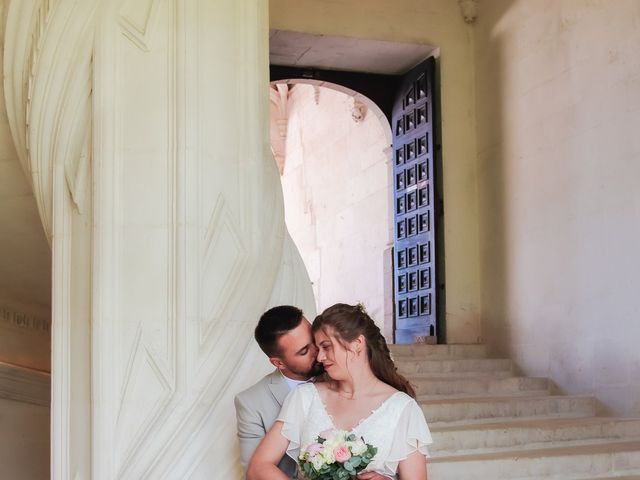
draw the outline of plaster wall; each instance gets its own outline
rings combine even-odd
[[[282,181],[285,204],[285,218],[288,229],[301,254],[313,285],[318,312],[338,302],[354,304],[361,301],[382,329],[387,308],[391,310],[392,304],[385,302],[384,279],[384,253],[392,244],[390,200],[392,194],[391,189],[388,142],[389,128],[387,119],[383,125],[373,111],[368,111],[363,121],[355,122],[352,117],[353,96],[320,86],[317,105],[313,85],[296,84],[290,92],[287,106],[288,118],[286,153]]]
[[[475,30],[481,243],[484,334],[496,351],[511,355],[528,375],[550,376],[565,393],[594,393],[608,411],[640,415],[640,309],[637,299],[639,289],[640,197],[637,184],[640,174],[640,59],[637,54],[640,43],[640,5],[635,1],[520,1],[483,2]]]
[[[448,342],[469,343],[480,341],[480,295],[476,171],[476,155],[475,130],[472,27],[465,24],[457,2],[449,0],[400,0],[392,2],[384,0],[368,0],[364,9],[362,2],[345,0],[333,1],[295,0],[270,0],[270,28],[309,33],[434,45],[439,48],[440,105],[442,128],[443,180],[445,215],[444,249],[446,270],[446,334]]]
[[[0,461],[2,478],[14,480],[45,480],[49,478],[49,422],[50,416],[48,407],[0,398]]]

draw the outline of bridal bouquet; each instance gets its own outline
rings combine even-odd
[[[348,480],[355,479],[357,474],[363,470],[370,463],[377,452],[377,448],[365,443],[362,438],[358,438],[353,434],[343,430],[334,429],[323,432],[317,437],[316,442],[303,448],[299,456],[299,463],[306,480]]]

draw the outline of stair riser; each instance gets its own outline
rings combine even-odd
[[[400,360],[395,362],[400,372],[405,375],[441,373],[490,372],[512,372],[512,361],[505,359],[459,359],[457,360]]]
[[[640,440],[640,420],[636,421],[624,421],[599,424],[577,425],[565,425],[553,428],[535,427],[520,427],[453,431],[443,432],[432,432],[434,442],[429,451],[434,457],[448,455],[457,455],[490,451],[515,450],[522,447],[531,448],[543,448],[555,443],[564,442],[570,443],[585,442],[600,440],[614,441],[619,440]]]
[[[406,358],[414,358],[418,359],[427,358],[486,358],[487,352],[485,345],[436,345],[432,346],[420,345],[391,345],[390,349],[395,360]]]
[[[550,391],[550,385],[548,379],[538,378],[517,378],[512,378],[501,379],[485,378],[475,378],[448,380],[425,379],[415,380],[412,382],[419,396],[430,395],[428,396],[439,395],[474,394],[504,395],[529,394],[532,392],[539,392]]]
[[[630,471],[640,469],[640,452],[620,452],[618,453],[605,453],[586,455],[572,455],[547,457],[525,458],[515,456],[507,459],[461,462],[446,462],[439,463],[435,460],[429,463],[429,478],[441,480],[476,480],[480,479],[503,480],[555,478],[577,478],[618,473],[623,474]]]
[[[517,397],[512,399],[493,402],[476,402],[434,403],[421,406],[430,425],[435,427],[437,423],[489,420],[511,418],[528,418],[559,415],[584,416],[595,416],[595,400],[591,398],[576,398],[554,397],[530,399]]]

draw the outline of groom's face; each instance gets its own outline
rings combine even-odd
[[[317,352],[317,348],[314,343],[310,324],[304,317],[298,326],[280,337],[278,341],[280,354],[275,358],[271,359],[272,363],[281,370],[284,375],[292,379],[299,380],[305,380],[322,372],[322,367],[316,360]]]

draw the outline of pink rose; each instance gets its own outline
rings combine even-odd
[[[351,454],[348,447],[345,445],[340,446],[335,448],[333,453],[334,453],[335,460],[340,463],[344,463],[345,462],[351,458]]]
[[[306,450],[309,454],[310,457],[313,457],[319,453],[322,449],[322,445],[318,443],[314,443],[309,445],[306,449]]]

